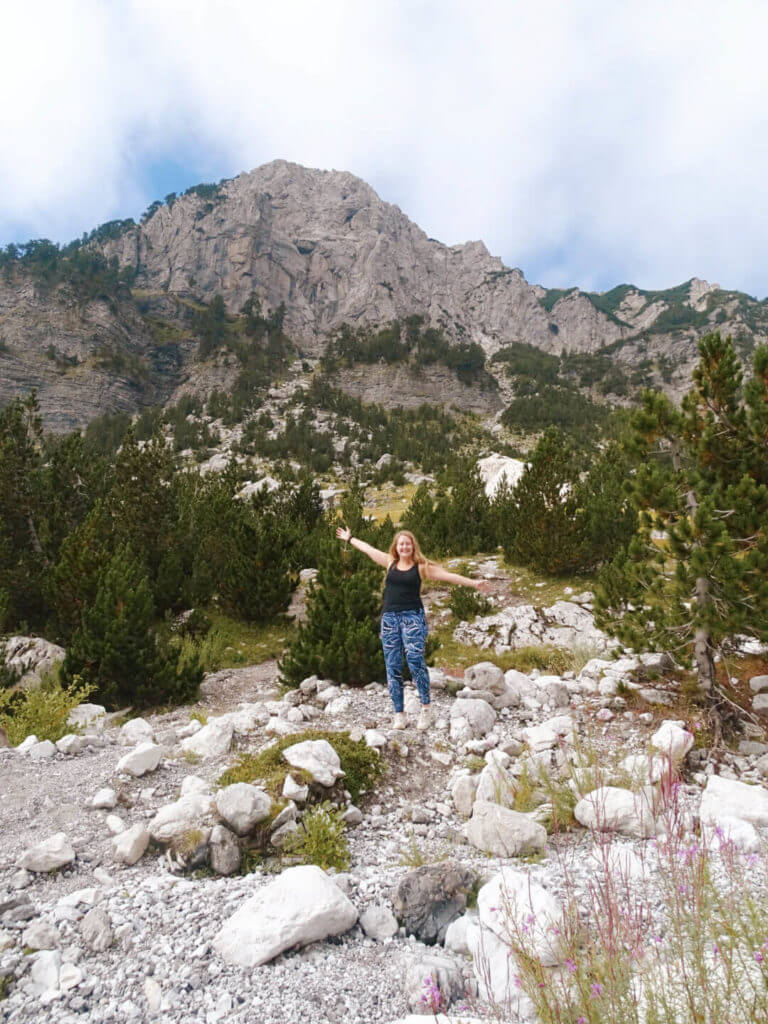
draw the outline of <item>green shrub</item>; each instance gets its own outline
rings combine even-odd
[[[283,848],[287,854],[299,858],[302,863],[316,865],[325,870],[333,868],[339,871],[347,870],[350,863],[350,855],[345,826],[340,816],[340,812],[330,802],[326,801],[308,810],[302,817],[298,831],[288,836]]]
[[[319,730],[307,730],[280,739],[274,744],[257,754],[242,754],[235,765],[223,773],[217,782],[222,787],[238,782],[252,782],[258,779],[263,781],[267,790],[275,798],[281,794],[285,777],[289,772],[296,778],[297,770],[288,765],[281,753],[288,747],[307,740],[327,740],[339,756],[344,776],[344,786],[349,792],[353,801],[357,801],[363,792],[370,791],[383,773],[384,767],[381,755],[363,741],[353,741],[348,732],[334,732]]]
[[[55,742],[67,734],[77,730],[67,722],[71,710],[86,700],[93,688],[76,676],[71,687],[65,690],[54,676],[44,678],[41,688],[33,690],[22,690],[12,693],[0,689],[0,727],[6,731],[10,744],[16,746],[29,735],[36,735],[39,741],[48,740]]]
[[[456,619],[462,621],[471,621],[478,615],[485,615],[489,613],[492,607],[488,599],[469,588],[460,586],[452,587],[449,603],[450,610]]]

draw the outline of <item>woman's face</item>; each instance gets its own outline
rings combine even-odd
[[[399,558],[406,560],[412,558],[414,553],[414,547],[410,538],[406,535],[403,534],[398,537],[396,544],[396,550]]]

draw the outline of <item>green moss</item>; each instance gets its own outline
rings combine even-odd
[[[383,772],[384,767],[381,755],[362,741],[352,741],[349,732],[335,732],[320,730],[307,730],[279,739],[276,743],[257,754],[243,754],[233,767],[224,772],[217,782],[222,787],[238,782],[252,782],[257,779],[262,780],[268,792],[274,797],[281,794],[286,775],[290,772],[297,781],[309,781],[309,777],[304,773],[288,765],[282,756],[283,751],[290,746],[308,740],[326,740],[338,754],[345,775],[343,782],[355,803],[361,794],[371,789]]]

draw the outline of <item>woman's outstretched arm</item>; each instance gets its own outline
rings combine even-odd
[[[384,568],[388,568],[391,560],[390,556],[386,553],[351,535],[351,530],[345,527],[339,527],[336,532],[337,538],[343,541],[348,542],[355,548],[365,554],[372,560]]]
[[[455,585],[473,588],[484,593],[490,593],[492,588],[489,582],[484,580],[473,580],[458,574],[450,572],[442,567],[432,563],[428,563],[425,574],[427,578]]]

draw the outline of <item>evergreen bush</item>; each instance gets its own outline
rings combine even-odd
[[[70,686],[78,676],[92,687],[96,699],[113,708],[129,705],[137,708],[180,703],[193,699],[202,678],[202,672],[196,660],[181,662],[178,647],[160,640],[153,628],[154,608],[149,582],[141,564],[123,544],[104,568],[99,578],[94,603],[84,612],[82,625],[75,632],[62,667],[62,680]]]

